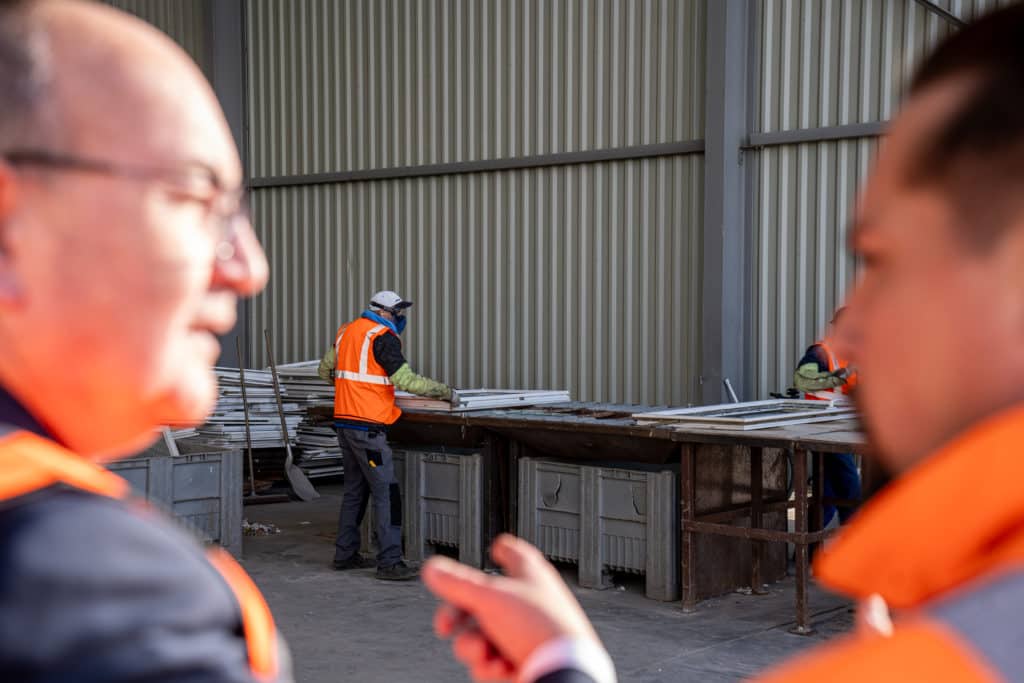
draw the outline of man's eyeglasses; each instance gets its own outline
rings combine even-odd
[[[137,166],[81,157],[44,150],[32,149],[13,149],[0,155],[8,163],[14,166],[36,166],[72,172],[98,174],[147,182],[156,182],[164,184],[174,193],[209,206],[210,214],[218,220],[219,242],[216,252],[219,259],[228,260],[234,255],[234,238],[239,227],[250,222],[248,197],[244,187],[227,188],[216,172],[208,166],[200,162],[190,162],[178,168]]]

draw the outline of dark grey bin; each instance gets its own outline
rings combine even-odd
[[[526,458],[519,458],[518,534],[536,545],[550,559],[578,564],[580,586],[591,588],[605,588],[608,572],[616,571],[644,576],[646,597],[671,602],[679,598],[678,511],[677,477],[672,471],[653,472],[604,467],[594,467]]]
[[[431,546],[443,546],[457,549],[459,558],[463,562],[478,567],[482,566],[483,557],[481,543],[482,505],[482,456],[478,453],[461,454],[402,448],[395,448],[393,452],[396,477],[400,484],[403,503],[403,533],[406,559],[419,563],[428,556]],[[362,546],[364,554],[374,554],[376,550],[372,505],[368,505],[362,528]]]
[[[208,451],[176,456],[166,455],[166,449],[152,448],[131,458],[110,463],[106,467],[127,480],[137,494],[169,513],[204,542],[219,544],[237,557],[242,552],[242,452],[237,450]]]
[[[482,508],[482,456],[478,453],[458,455],[449,453],[406,450],[404,502],[406,547],[407,557],[414,562],[426,559],[429,546],[444,546],[457,549],[460,560],[468,565],[482,567],[481,534]]]

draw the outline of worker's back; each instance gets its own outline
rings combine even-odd
[[[335,417],[343,420],[347,419],[382,424],[393,424],[402,414],[395,404],[395,389],[389,378],[389,374],[376,359],[374,352],[374,342],[378,337],[394,333],[387,325],[362,316],[339,329],[336,350]]]

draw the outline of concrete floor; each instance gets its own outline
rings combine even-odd
[[[340,486],[321,487],[323,495],[318,501],[246,507],[245,516],[250,522],[271,522],[282,531],[277,535],[245,538],[243,563],[263,590],[292,649],[297,680],[306,683],[336,683],[340,681],[461,681],[468,680],[447,646],[432,635],[431,622],[435,601],[418,582],[396,584],[376,581],[371,570],[336,572],[330,567],[340,494]],[[811,595],[815,634],[806,638],[786,632],[793,622],[793,581],[776,584],[766,596],[735,594],[702,603],[695,614],[683,614],[678,605],[644,599],[640,584],[602,591],[573,588],[618,665],[619,681],[645,683],[688,681],[715,683],[740,680],[777,661],[849,629],[853,617],[847,603],[816,588]]]

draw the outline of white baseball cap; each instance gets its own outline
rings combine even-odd
[[[376,293],[371,299],[370,306],[375,308],[387,310],[399,310],[411,307],[414,303],[405,300],[395,292],[390,290],[384,290]]]

